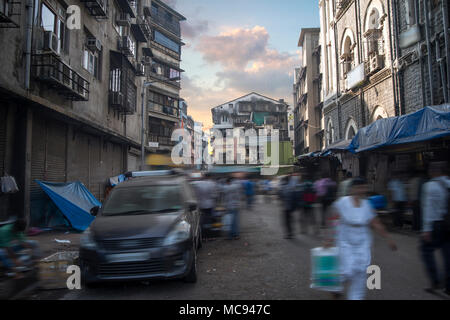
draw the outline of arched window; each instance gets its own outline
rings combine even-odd
[[[354,119],[350,118],[347,123],[347,124],[345,132],[345,139],[348,140],[353,139],[353,138],[356,134],[358,130],[357,127],[357,125]]]
[[[343,35],[341,45],[341,57],[340,55],[342,66],[342,70],[343,78],[345,78],[347,73],[351,71],[355,66],[355,54],[354,49],[356,46],[354,35],[351,29],[346,29]]]
[[[384,47],[383,26],[384,20],[386,16],[382,3],[378,0],[373,0],[366,11],[365,25],[364,29],[365,45],[365,59],[368,63],[370,73],[371,72],[375,72],[384,67],[384,57],[385,51]]]
[[[334,130],[333,125],[331,119],[329,119],[327,123],[326,138],[327,144],[328,146],[332,144],[334,141]]]
[[[387,113],[383,107],[377,106],[374,110],[371,117],[372,122],[374,122],[380,119],[387,118],[389,117]]]

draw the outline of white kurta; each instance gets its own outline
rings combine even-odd
[[[351,197],[347,196],[339,199],[334,205],[340,216],[337,228],[337,245],[339,249],[340,261],[340,271],[344,280],[351,280],[352,282],[366,275],[366,271],[371,262],[371,253],[372,237],[370,229],[370,223],[376,215],[370,204],[367,200],[363,200],[360,207],[355,207]],[[365,285],[365,281],[359,281],[360,287]],[[360,292],[366,288],[355,288]]]

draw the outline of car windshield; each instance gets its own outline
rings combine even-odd
[[[181,209],[182,207],[182,195],[180,185],[155,185],[153,186],[145,186],[121,188],[113,190],[105,204],[102,213],[103,216],[124,215],[131,215],[169,212]]]

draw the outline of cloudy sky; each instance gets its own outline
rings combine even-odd
[[[318,0],[163,0],[188,19],[182,23],[182,37],[185,45],[182,49],[182,61],[181,65],[185,72],[182,76],[182,86],[181,97],[188,102],[188,112],[196,121],[203,122],[205,129],[212,125],[211,108],[254,91],[275,99],[283,99],[292,105],[293,69],[301,64],[300,50],[297,46],[301,28],[319,26]]]

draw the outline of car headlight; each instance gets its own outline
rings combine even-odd
[[[187,222],[183,220],[178,223],[168,235],[165,239],[164,241],[164,245],[167,246],[182,242],[190,238],[190,224]]]
[[[85,230],[80,239],[80,247],[87,249],[93,250],[97,248],[97,246],[95,242],[92,237],[92,232],[91,234],[90,228],[89,228]]]

